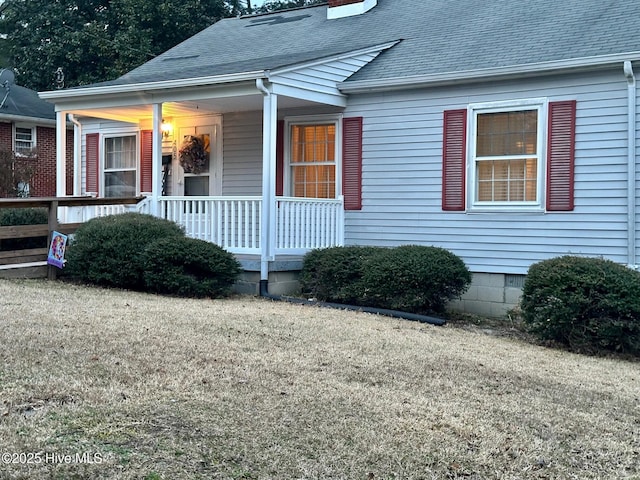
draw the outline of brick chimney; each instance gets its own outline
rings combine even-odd
[[[327,19],[334,19],[357,15],[365,13],[377,5],[377,0],[328,0]]]

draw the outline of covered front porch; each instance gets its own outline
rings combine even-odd
[[[136,210],[167,219],[182,225],[189,236],[216,243],[236,255],[260,256],[261,280],[268,279],[269,265],[279,255],[300,256],[312,249],[344,244],[345,210],[361,209],[362,118],[345,115],[347,98],[339,89],[340,83],[396,42],[389,43],[323,56],[323,51],[302,61],[271,69],[193,76],[178,68],[183,57],[167,54],[167,71],[153,70],[149,64],[114,81],[70,89],[40,93],[41,97],[56,104],[57,120],[57,196],[63,196],[67,189],[65,173],[67,148],[65,132],[68,120],[74,124],[73,196],[122,197],[146,196]],[[96,212],[74,212],[75,221],[119,211],[115,207]],[[199,154],[186,161],[185,145],[196,146]]]

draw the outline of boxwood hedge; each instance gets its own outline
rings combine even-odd
[[[430,246],[406,245],[393,248],[353,246],[314,250],[305,256],[300,279],[303,292],[320,300],[398,310],[414,313],[442,313],[448,301],[464,293],[471,281],[471,274],[461,259],[445,249]]]
[[[521,306],[524,323],[532,333],[544,340],[552,340],[565,345],[576,351],[593,352],[604,350],[640,354],[640,273],[609,260],[574,256],[562,256],[531,265],[524,285]]]
[[[147,290],[163,294],[191,297],[206,297],[215,298],[227,295],[241,272],[240,264],[231,253],[212,243],[197,239],[185,237],[158,239],[147,246],[142,257],[143,275]]]
[[[95,218],[81,225],[76,231],[66,256],[67,260],[65,274],[86,282],[107,286],[138,290],[144,290],[145,286],[142,255],[149,244],[160,238],[179,238],[184,236],[183,230],[173,222],[144,214],[131,213]]]

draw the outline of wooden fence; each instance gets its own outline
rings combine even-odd
[[[48,198],[4,198],[0,199],[0,209],[31,208],[45,208],[48,213],[48,223],[39,225],[0,226],[0,241],[4,239],[23,239],[31,237],[46,237],[50,243],[53,230],[67,235],[74,233],[81,223],[58,223],[58,207],[72,207],[118,205],[132,205],[141,202],[145,197],[127,198],[60,197],[50,197]],[[51,279],[56,278],[57,268],[47,265],[48,248],[40,248],[5,251],[0,251],[0,278],[24,278],[47,277]]]

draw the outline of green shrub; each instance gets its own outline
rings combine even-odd
[[[191,297],[206,297],[215,298],[228,294],[233,284],[238,277],[241,271],[240,265],[233,255],[216,245],[205,241],[186,237],[159,239],[146,247],[143,258],[145,284],[148,290],[159,293]]]
[[[463,293],[471,282],[471,274],[460,258],[450,252],[441,248],[426,246],[409,245],[393,248],[369,247],[337,247],[309,252],[305,257],[301,274],[301,285],[304,291],[321,300],[405,311],[415,313],[442,313],[448,301]]]
[[[41,208],[17,208],[13,209],[0,209],[0,226],[37,225],[48,225],[48,216],[47,209]],[[5,251],[22,249],[41,248],[45,248],[49,245],[47,236],[42,237],[31,237],[16,239],[5,239],[0,241],[0,249]]]
[[[577,351],[593,353],[602,350],[608,350],[640,354],[640,274],[612,261],[602,259],[571,256],[564,256],[537,263],[531,266],[524,285],[521,303],[523,321],[530,331],[541,339],[559,342]]]
[[[320,300],[351,304],[356,302],[359,295],[358,284],[363,275],[365,261],[372,256],[377,249],[373,247],[359,246],[349,246],[345,247],[335,247],[313,250],[306,254],[303,260],[303,267],[300,274],[300,283],[303,292],[307,292],[312,296]]]
[[[77,229],[67,254],[66,274],[86,282],[115,287],[140,290],[144,289],[143,266],[142,257],[147,245],[160,238],[177,238],[185,236],[183,230],[173,222],[148,215],[134,213],[118,214],[93,219],[83,224]]]
[[[430,246],[408,245],[390,249],[380,249],[367,261],[360,284],[362,302],[374,306],[415,313],[443,313],[448,302],[466,291],[471,281],[471,274],[462,260],[454,254],[444,249]]]

